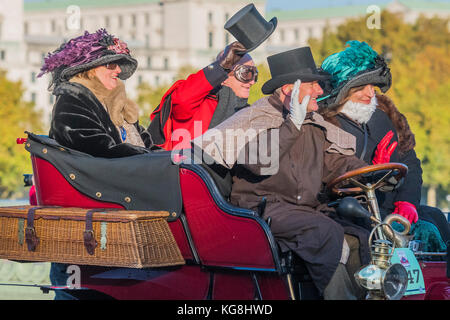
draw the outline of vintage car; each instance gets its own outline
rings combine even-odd
[[[135,268],[81,265],[81,286],[75,288],[67,286],[41,286],[45,290],[62,290],[79,299],[233,299],[238,300],[321,299],[301,259],[290,252],[282,253],[270,229],[270,221],[263,220],[264,198],[258,212],[233,206],[227,200],[227,184],[222,175],[205,165],[175,161],[172,153],[167,151],[116,159],[97,158],[63,147],[47,137],[28,133],[28,138],[23,140],[26,149],[30,151],[38,206],[49,206],[91,208],[119,208],[129,210],[163,210],[169,212],[167,222],[184,260],[184,265],[148,268]],[[388,193],[408,170],[404,164],[391,163],[370,166],[346,174],[334,180],[327,188],[337,198],[332,203],[342,215],[364,217],[373,221],[375,226],[371,234],[372,262],[355,275],[360,284],[368,290],[368,299],[450,299],[450,286],[448,262],[448,253],[423,253],[409,249],[408,224],[393,218],[408,230],[401,233],[392,229],[389,221],[381,221],[374,190],[381,189]],[[397,261],[391,260],[399,248],[405,250]]]

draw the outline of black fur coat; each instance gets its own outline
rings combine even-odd
[[[391,142],[397,141],[398,145],[391,157],[391,162],[399,162],[408,165],[408,173],[401,187],[393,192],[387,193],[378,193],[379,206],[382,211],[382,215],[393,212],[395,201],[407,201],[419,208],[421,196],[422,178],[422,172],[421,163],[416,154],[414,149],[415,145],[415,138],[404,115],[398,110],[390,98],[385,95],[377,95],[378,106],[375,112],[367,123],[368,139],[365,155],[362,156],[364,144],[364,132],[362,126],[351,120],[341,113],[333,117],[326,117],[326,119],[339,127],[352,134],[356,137],[356,156],[361,158],[371,165],[375,150],[378,144],[385,135],[391,130],[395,133]]]
[[[127,143],[123,143],[118,131],[106,110],[94,94],[87,88],[80,83],[66,82],[56,88],[54,92],[57,98],[53,111],[50,131],[48,135],[62,145],[97,157],[114,158],[134,155],[148,153],[152,144],[152,140],[150,135],[137,121],[134,125],[138,131],[144,143],[146,148],[137,146]]]

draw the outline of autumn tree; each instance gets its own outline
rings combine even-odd
[[[0,198],[8,198],[20,193],[23,189],[23,174],[32,172],[30,157],[29,153],[20,145],[16,145],[16,138],[25,136],[24,131],[38,132],[42,132],[41,114],[35,110],[34,104],[24,101],[23,96],[24,90],[20,82],[9,81],[5,72],[0,71],[0,117],[2,124],[0,127]]]
[[[416,138],[416,151],[422,162],[424,186],[428,187],[428,204],[436,206],[435,193],[438,186],[450,190],[450,114],[448,110],[450,98],[450,48],[449,19],[419,17],[414,24],[405,23],[400,15],[384,11],[381,14],[381,29],[368,29],[367,24],[368,16],[349,20],[335,29],[325,28],[323,39],[310,39],[310,45],[316,60],[320,64],[324,58],[335,52],[343,50],[347,41],[352,40],[366,41],[374,50],[385,56],[391,69],[393,81],[392,88],[386,93],[394,102],[399,110],[405,115]]]

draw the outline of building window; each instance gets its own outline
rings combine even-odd
[[[210,12],[208,14],[208,22],[211,23],[213,22],[213,14],[214,13]]]
[[[160,80],[159,76],[157,76],[159,75],[155,76],[155,86],[159,86]]]
[[[36,94],[37,93],[33,92],[31,94],[31,102],[36,103]]]
[[[53,94],[49,94],[49,104],[53,104],[54,102],[54,98]]]
[[[151,69],[151,57],[147,57],[147,68],[150,69]]]
[[[294,31],[294,36],[296,41],[298,41],[300,37],[299,32],[299,31],[300,30],[296,29]]]
[[[110,24],[110,20],[109,16],[105,16],[105,27],[108,28],[109,28]]]
[[[120,29],[123,25],[123,17],[119,15],[118,18],[118,25]]]
[[[169,68],[169,59],[168,58],[164,58],[164,70],[168,70]]]
[[[225,34],[225,46],[229,44],[229,39],[230,41],[229,37],[229,33],[227,31]]]
[[[145,13],[145,25],[147,25],[147,27],[150,23],[150,15],[149,13]]]
[[[51,31],[53,34],[56,30],[56,22],[55,20],[51,20]]]
[[[213,32],[209,32],[208,35],[208,46],[209,48],[213,48]]]
[[[31,83],[35,83],[36,81],[36,73],[35,72],[31,72]]]
[[[136,22],[136,16],[137,15],[133,14],[131,16],[131,22],[133,27],[135,27],[137,23]]]
[[[6,57],[6,53],[5,50],[1,50],[0,53],[0,60],[4,61]]]

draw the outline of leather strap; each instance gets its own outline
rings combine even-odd
[[[96,209],[91,209],[87,211],[85,221],[85,230],[83,234],[83,238],[85,247],[88,253],[88,254],[93,255],[95,251],[95,249],[98,245],[98,242],[96,241],[94,232],[93,227],[93,213],[97,212],[101,212],[119,210],[121,209],[116,208],[108,208],[110,209],[102,208],[94,208]]]
[[[39,243],[39,238],[37,237],[35,229],[34,224],[35,211],[39,209],[52,207],[53,209],[53,206],[37,206],[39,207],[34,207],[29,209],[27,215],[27,225],[25,229],[25,238],[27,245],[29,251],[35,251],[37,246]]]

